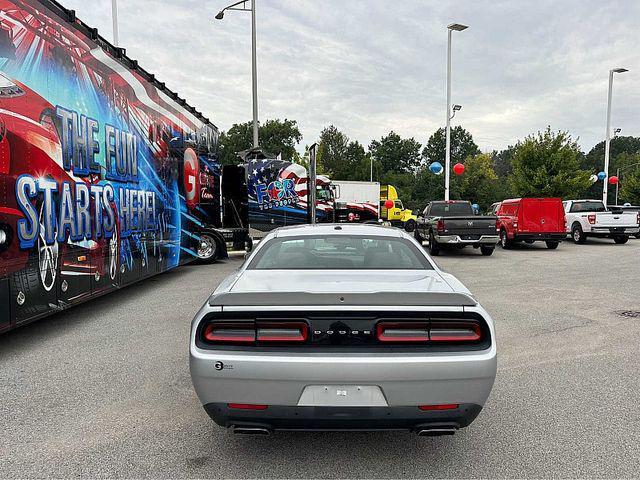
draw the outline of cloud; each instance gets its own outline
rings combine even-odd
[[[306,145],[314,142],[323,127],[332,124],[366,145],[392,130],[423,143],[445,120],[446,25],[454,21],[471,25],[467,31],[453,33],[453,101],[464,106],[453,121],[471,131],[482,150],[500,149],[550,124],[553,129],[568,130],[586,151],[604,138],[608,76],[609,68],[624,66],[631,72],[615,77],[613,123],[626,135],[640,135],[638,78],[640,69],[636,27],[640,22],[640,2],[587,0],[499,1],[459,0],[455,2],[408,0],[399,3],[382,0],[341,1],[257,0],[259,118],[288,118],[298,120]],[[228,12],[222,21],[212,20],[216,12],[228,3],[218,0],[129,0],[119,2],[121,44],[129,55],[208,116],[222,129],[251,118],[250,15],[239,12]],[[79,17],[111,38],[110,0],[65,0],[65,6],[75,9]]]

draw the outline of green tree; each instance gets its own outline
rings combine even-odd
[[[591,184],[590,178],[591,172],[580,167],[580,148],[567,132],[554,132],[548,127],[545,131],[529,136],[517,144],[512,162],[513,170],[510,180],[514,192],[517,196],[574,198],[582,196]]]
[[[347,135],[339,131],[335,126],[331,125],[322,130],[318,144],[317,162],[320,169],[334,178],[340,180],[368,180],[370,176],[370,162],[369,157],[364,148],[358,141],[350,141]]]
[[[259,134],[260,146],[264,151],[276,155],[281,154],[283,159],[295,159],[298,155],[295,147],[302,139],[302,135],[295,120],[283,120],[275,119],[266,121],[259,126]],[[220,135],[218,150],[219,161],[223,164],[234,164],[238,162],[237,153],[252,147],[253,139],[252,133],[253,123],[249,121],[241,124],[235,124],[227,131]]]
[[[456,178],[452,178],[452,187],[453,195],[458,198],[480,204],[481,210],[487,209],[494,202],[503,199],[500,198],[499,179],[493,167],[493,160],[491,154],[480,154],[475,156],[467,158],[464,163],[465,167],[464,173],[460,176]]]
[[[481,153],[470,132],[460,126],[456,126],[451,129],[451,160],[452,164],[464,161],[467,157],[476,155]],[[444,166],[445,162],[446,137],[444,128],[440,128],[432,134],[422,152],[422,154],[428,164],[438,161]]]
[[[625,158],[620,154],[633,155],[640,153],[640,137],[626,136],[618,136],[611,139],[610,144],[610,167],[614,170],[622,166],[618,164],[618,158]],[[595,173],[603,170],[604,164],[605,142],[603,141],[595,145],[584,157],[582,161],[582,167],[591,170]]]
[[[620,182],[619,203],[621,204],[627,202],[636,205],[640,204],[640,167],[633,172],[627,173]]]
[[[421,158],[420,154],[421,144],[413,138],[403,139],[396,133],[392,131],[390,133],[379,140],[373,140],[369,147],[369,151],[375,162],[378,162],[383,172],[404,173],[414,173],[419,167],[421,163]]]

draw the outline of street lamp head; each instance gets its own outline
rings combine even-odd
[[[223,19],[224,15],[224,10],[221,10],[215,17],[215,19],[219,20]]]
[[[452,106],[454,112],[460,111],[462,108],[462,106],[458,104],[454,104],[453,107]]]
[[[610,70],[615,73],[621,73],[628,72],[628,69],[624,68],[617,68]]]
[[[449,30],[462,31],[468,28],[468,26],[466,25],[455,23],[451,23],[453,24],[449,24],[447,27]]]

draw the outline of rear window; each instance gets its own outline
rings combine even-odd
[[[606,211],[603,201],[586,201],[584,202],[574,202],[571,207],[570,211],[571,213],[578,212],[602,212]]]
[[[406,269],[429,270],[434,268],[414,244],[407,239],[376,236],[328,235],[330,236],[307,236],[276,238],[271,240],[258,251],[247,268],[251,270],[292,270],[305,269],[316,270],[329,269],[346,270],[367,269],[402,270]]]
[[[457,216],[459,215],[464,216],[469,215],[473,215],[473,210],[471,204],[464,202],[458,203],[436,203],[432,204],[430,211],[430,216]]]

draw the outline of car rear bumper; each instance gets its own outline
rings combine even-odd
[[[217,424],[224,427],[245,428],[261,428],[268,431],[279,430],[414,430],[412,431],[445,429],[456,430],[467,426],[479,415],[482,406],[474,404],[460,404],[456,409],[423,411],[414,406],[410,407],[333,407],[269,406],[263,410],[246,410],[230,408],[226,403],[210,403],[204,405],[204,409]]]
[[[514,241],[561,241],[565,239],[567,235],[566,232],[533,232],[531,233],[518,233],[514,234]]]
[[[478,238],[468,239],[463,238],[466,236],[454,235],[438,235],[434,237],[438,244],[449,245],[496,245],[499,240],[499,235],[482,235]]]

